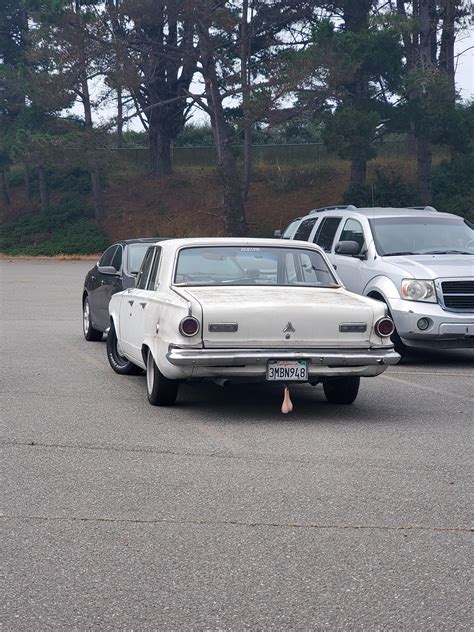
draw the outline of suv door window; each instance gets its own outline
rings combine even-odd
[[[122,264],[122,250],[123,250],[121,245],[119,245],[116,250],[114,254],[110,265],[112,265],[118,272],[121,268]]]
[[[365,241],[363,229],[359,221],[352,219],[348,219],[345,224],[340,236],[339,241],[353,241],[357,242],[362,250]]]
[[[326,217],[322,219],[313,241],[318,245],[326,252],[330,252],[335,235],[342,218],[332,217]]]
[[[149,248],[146,254],[144,259],[139,273],[137,279],[136,287],[139,289],[145,289],[147,285],[149,275],[151,267],[153,262],[154,248]]]
[[[112,265],[112,260],[115,254],[117,247],[117,245],[112,245],[114,246],[109,247],[103,254],[98,263],[100,267],[108,266]]]
[[[302,221],[295,233],[293,239],[307,241],[316,222],[318,218],[316,217]]]
[[[282,236],[283,239],[292,239],[297,227],[300,221],[300,217],[291,222],[285,230]]]

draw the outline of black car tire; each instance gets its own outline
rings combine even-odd
[[[403,342],[395,329],[391,337],[391,340],[394,346],[395,351],[401,355],[402,356],[407,353],[407,347]]]
[[[94,328],[92,325],[90,314],[90,308],[89,299],[87,295],[83,301],[83,330],[84,338],[88,341],[101,341],[104,333]]]
[[[327,378],[323,379],[323,388],[327,401],[332,404],[339,404],[348,405],[354,402],[358,394],[360,383],[360,377],[354,376],[349,376],[345,377],[341,377]]]
[[[179,381],[166,378],[160,371],[157,366],[149,349],[147,355],[146,370],[147,394],[149,402],[155,406],[169,406],[175,404],[177,397],[179,385]]]
[[[137,375],[141,373],[142,369],[125,358],[126,357],[121,356],[118,350],[117,337],[114,325],[112,322],[107,337],[107,356],[111,367],[116,373],[124,375]]]

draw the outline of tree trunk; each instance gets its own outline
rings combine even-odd
[[[421,204],[429,205],[432,201],[431,180],[432,158],[432,148],[429,138],[418,136],[417,139],[417,175],[418,195]]]
[[[94,162],[92,166],[90,171],[94,206],[95,214],[94,216],[96,221],[99,222],[103,220],[104,216],[104,212],[102,190],[100,179],[99,166]]]
[[[219,171],[223,185],[223,202],[224,226],[226,234],[230,236],[244,236],[248,234],[248,226],[245,216],[245,209],[239,175],[235,158],[232,152],[230,131],[226,121],[217,75],[215,53],[211,42],[210,27],[206,17],[199,23],[199,45],[202,62],[202,72],[205,83],[206,97],[214,137],[216,145]]]
[[[5,169],[2,169],[1,172],[2,189],[2,193],[3,199],[5,204],[9,207],[11,206],[11,202],[8,190],[6,175]]]
[[[117,89],[117,148],[120,149],[123,147],[123,107],[122,90],[119,86]]]
[[[148,132],[150,152],[151,170],[152,175],[158,178],[171,175],[172,171],[171,138],[166,119],[158,112],[154,111],[149,118],[149,125]]]
[[[372,0],[344,0],[343,4],[343,12],[344,30],[353,33],[360,33],[367,30],[369,21],[369,15],[372,3]],[[366,71],[362,67],[355,72],[353,80],[348,83],[347,88],[348,94],[345,99],[345,105],[353,108],[357,111],[362,107],[363,110],[369,100],[369,77]],[[351,162],[351,184],[356,185],[362,185],[366,183],[367,169],[367,159],[365,156],[369,155],[371,147],[370,137],[367,137],[363,147],[358,147],[350,154]]]
[[[440,46],[439,61],[439,66],[446,74],[448,81],[450,97],[454,105],[456,96],[455,83],[454,45],[455,43],[455,6],[458,0],[443,0],[442,5],[442,30]]]
[[[350,181],[352,185],[362,185],[366,183],[367,171],[367,160],[361,157],[353,158],[351,162],[351,170]]]
[[[49,193],[45,168],[42,166],[38,166],[39,189],[40,197],[41,211],[44,215],[48,212],[50,208],[49,197]]]
[[[32,206],[31,182],[30,175],[30,169],[29,167],[26,163],[24,166],[25,182],[26,204],[28,210],[31,210]]]
[[[250,185],[253,153],[252,150],[252,125],[250,113],[250,98],[251,94],[250,75],[248,68],[250,55],[250,29],[251,25],[248,20],[248,0],[243,0],[241,31],[241,74],[242,96],[243,123],[244,135],[244,156],[242,180],[242,198],[245,205],[247,201]]]

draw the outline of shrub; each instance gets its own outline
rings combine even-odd
[[[25,175],[23,167],[17,167],[15,166],[9,171],[8,176],[8,185],[13,188],[25,184]]]
[[[448,212],[460,215],[474,221],[474,154],[458,155],[451,160],[442,163],[433,169],[432,185],[433,187],[433,204],[439,211]]]
[[[375,178],[373,183],[369,183],[362,185],[351,185],[344,194],[344,203],[362,207],[370,207],[374,206],[389,207],[396,207],[417,206],[417,195],[414,187],[404,182],[400,176],[392,171],[377,169],[375,173]]]
[[[34,215],[22,217],[2,226],[0,230],[0,251],[13,255],[21,254],[26,255],[84,254],[102,251],[109,243],[105,233],[96,225],[84,219],[80,219],[69,223],[62,221],[62,217]]]
[[[64,191],[71,195],[88,195],[91,190],[91,180],[90,173],[80,168],[75,168],[71,169],[57,169],[48,171],[48,184],[50,188]]]

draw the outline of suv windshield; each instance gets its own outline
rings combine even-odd
[[[371,226],[375,244],[378,253],[383,256],[407,255],[416,254],[474,254],[474,229],[471,223],[462,218],[450,217],[403,217],[376,218],[369,220]]]
[[[288,247],[246,247],[232,246],[218,247],[198,247],[182,249],[179,253],[175,271],[175,284],[182,286],[193,286],[242,285],[275,286],[338,287],[336,280],[320,253],[309,249]]]

